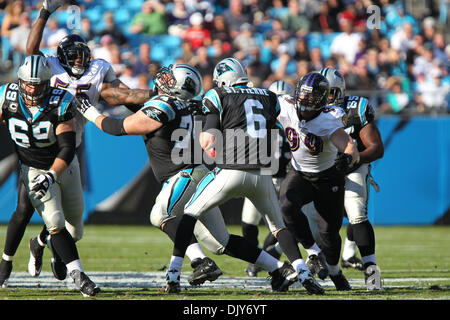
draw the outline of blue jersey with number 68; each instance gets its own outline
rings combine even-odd
[[[0,87],[0,95],[1,119],[7,123],[11,138],[15,144],[16,150],[20,161],[24,164],[38,169],[47,170],[51,167],[59,151],[59,147],[57,141],[55,131],[59,123],[68,121],[75,117],[77,100],[68,91],[51,87],[49,93],[40,106],[36,107],[27,107],[24,102],[19,93],[19,85],[16,83],[9,83]]]
[[[222,144],[215,147],[216,151],[215,161],[217,166],[221,168],[250,170],[269,166],[270,159],[272,154],[271,149],[272,137],[276,143],[277,138],[271,136],[277,134],[276,121],[280,109],[276,94],[266,89],[258,88],[251,88],[244,86],[237,86],[233,87],[227,87],[213,88],[206,93],[203,99],[203,114],[215,113],[219,115],[220,119],[220,129],[222,133]]]

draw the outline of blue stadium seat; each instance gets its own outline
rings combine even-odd
[[[122,4],[121,1],[117,0],[103,0],[102,3],[102,7],[106,9],[107,10],[111,10],[115,11],[116,14],[124,8],[121,8]],[[133,1],[124,1],[127,2],[135,2]],[[120,10],[116,10],[119,9],[120,7]]]
[[[114,20],[117,26],[122,27],[128,28],[132,18],[132,16],[128,10],[124,8],[121,9],[116,11],[114,11]]]
[[[310,32],[306,37],[308,48],[320,47],[322,39],[322,34],[318,32]]]
[[[103,10],[100,6],[96,6],[84,11],[84,16],[89,17],[87,18],[91,21],[91,25],[94,26],[100,21],[103,19]]]

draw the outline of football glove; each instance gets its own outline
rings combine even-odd
[[[187,101],[189,111],[193,116],[202,115],[202,101],[196,100],[192,100],[188,102]]]
[[[33,185],[31,189],[30,195],[36,200],[43,198],[48,191],[50,187],[55,181],[55,177],[53,173],[49,171],[49,172],[41,174],[35,177],[32,181]]]
[[[43,3],[43,9],[47,10],[50,14],[57,10],[58,8],[62,6],[62,1],[60,0],[44,0]]]
[[[77,93],[76,97],[79,103],[77,105],[77,110],[88,120],[95,123],[96,118],[101,115],[98,111],[91,103],[88,96],[84,93]]]
[[[344,153],[338,152],[337,157],[335,160],[335,165],[337,170],[340,171],[346,171],[351,167],[352,159],[353,159],[352,155]]]

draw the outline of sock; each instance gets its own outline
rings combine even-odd
[[[47,242],[47,240],[46,238],[44,243],[40,237],[40,235],[39,235],[36,237],[37,239],[38,244],[42,247],[45,247]]]
[[[269,233],[266,237],[263,244],[263,249],[265,249],[272,245],[273,245],[277,244],[277,240],[275,236],[270,232]],[[281,252],[281,249],[280,250]]]
[[[206,256],[202,250],[202,249],[199,243],[196,242],[188,246],[186,250],[186,256],[192,261],[197,258],[202,258],[206,257]]]
[[[287,229],[283,229],[278,232],[276,236],[279,244],[280,244],[282,250],[286,255],[288,258],[290,262],[292,262],[298,259],[302,259],[302,258],[297,242],[292,234]]]
[[[257,226],[243,222],[242,223],[242,234],[245,239],[251,243],[256,246],[258,246],[258,236],[259,230]]]
[[[45,246],[47,242],[47,238],[49,235],[49,233],[45,225],[44,226],[41,232],[37,237],[38,241],[41,246]]]
[[[338,263],[337,265],[329,265],[328,263],[329,275],[333,275],[333,276],[338,274],[340,270]]]
[[[13,260],[13,256],[7,255],[4,253],[3,252],[2,257],[3,260],[12,262]]]
[[[364,256],[360,257],[362,258],[363,265],[365,269],[366,268],[366,264],[376,264],[376,258],[375,254],[371,254],[373,255]]]
[[[82,269],[81,261],[78,259],[75,260],[70,262],[71,263],[66,264],[66,266],[68,274],[75,270],[79,270],[80,272],[84,272],[83,267]]]
[[[367,219],[366,221],[353,225],[353,234],[354,240],[360,252],[361,256],[367,256],[371,255],[375,253],[375,236],[373,228],[370,222]]]
[[[71,262],[79,259],[78,252],[74,241],[72,237],[65,227],[60,232],[56,234],[52,234],[50,239],[52,248],[59,256],[66,265]]]
[[[298,259],[293,262],[292,263],[293,268],[295,269],[297,273],[300,273],[301,270],[308,270],[303,259]]]
[[[283,265],[283,263],[273,257],[269,254],[263,250],[261,250],[261,252],[256,260],[255,264],[261,267],[262,267],[269,272],[272,272],[279,268]]]
[[[170,264],[169,265],[169,269],[167,270],[176,270],[179,272],[181,272],[182,267],[184,259],[183,257],[175,256],[171,256]]]
[[[305,248],[306,253],[307,251],[308,256],[313,255],[313,254],[318,255],[321,251],[322,250],[318,247],[317,243],[314,243],[311,247],[307,248]]]
[[[253,245],[245,239],[243,237],[231,234],[229,238],[228,242],[225,248],[224,253],[231,256],[245,261],[254,264],[258,258],[262,250],[256,246]]]
[[[354,256],[356,256],[356,242],[352,241],[347,238],[346,238],[344,242],[344,246],[342,254],[342,258],[343,260],[347,260]]]
[[[197,221],[195,217],[185,214],[184,214],[178,226],[175,238],[173,253],[172,256],[184,257],[186,253],[186,250],[190,243],[192,238],[195,225]]]

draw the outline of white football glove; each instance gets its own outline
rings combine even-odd
[[[51,13],[52,13],[58,9],[58,8],[62,6],[62,1],[60,0],[44,0],[43,3],[43,8]]]
[[[51,185],[55,182],[55,177],[53,173],[49,171],[49,172],[42,174],[40,174],[33,179],[32,181],[33,185],[31,189],[30,195],[36,200],[43,198],[49,189]]]
[[[94,123],[97,118],[97,117],[101,115],[98,111],[91,103],[88,96],[84,93],[78,93],[76,97],[79,103],[77,105],[77,110],[88,120]]]

